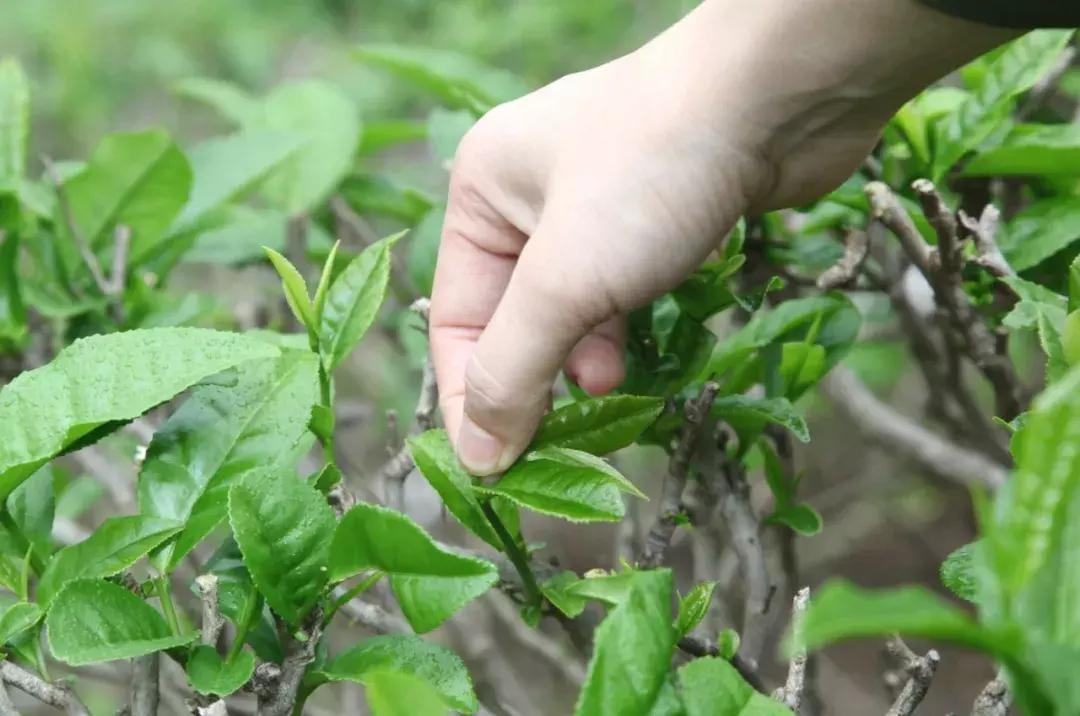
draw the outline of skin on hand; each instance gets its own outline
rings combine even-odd
[[[743,214],[805,203],[831,190],[855,170],[877,140],[881,127],[901,104],[939,76],[1016,34],[949,18],[907,0],[706,0],[698,9],[638,51],[600,67],[563,78],[538,91],[492,110],[466,135],[455,157],[431,305],[431,340],[443,416],[463,464],[478,476],[502,472],[525,449],[550,402],[550,388],[561,369],[591,394],[610,392],[622,382],[626,314],[674,288],[697,268]]]

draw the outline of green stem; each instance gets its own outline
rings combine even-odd
[[[167,621],[173,634],[178,636],[181,632],[180,625],[177,613],[172,598],[171,591],[171,587],[168,576],[163,575],[158,577],[154,581],[156,590]]]
[[[237,625],[237,631],[233,642],[227,654],[226,660],[231,661],[240,653],[246,641],[246,637],[257,620],[261,616],[263,601],[261,594],[255,593],[252,598],[248,601],[244,611]]]
[[[376,571],[363,580],[358,583],[345,592],[326,609],[323,619],[324,627],[329,624],[332,618],[338,610],[354,598],[361,594],[372,586],[386,574],[380,571]]]
[[[509,532],[497,514],[488,501],[482,501],[481,509],[502,543],[506,554],[522,579],[529,605],[539,608],[543,599],[541,591],[529,564],[529,557]]]
[[[334,414],[334,406],[333,385],[331,376],[320,359],[319,370],[320,397],[322,406],[332,415]],[[334,441],[333,430],[331,434],[319,439],[323,448],[325,461],[329,464],[336,465],[334,449]]]

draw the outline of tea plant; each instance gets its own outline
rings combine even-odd
[[[371,154],[426,135],[443,161],[477,115],[522,89],[513,76],[408,47],[365,47],[357,56],[429,91],[445,104],[423,126],[395,119],[362,123],[346,96],[319,81],[285,85],[261,98],[211,80],[191,80],[178,91],[216,107],[237,129],[185,151],[160,130],[110,135],[84,164],[46,160],[43,180],[27,176],[29,89],[16,63],[0,63],[0,344],[11,379],[0,393],[0,585],[11,595],[0,617],[0,682],[71,713],[89,713],[75,687],[49,675],[53,660],[75,667],[132,659],[128,713],[224,714],[251,701],[264,716],[302,713],[315,691],[341,681],[359,683],[373,714],[510,713],[507,694],[478,692],[462,658],[423,637],[493,590],[518,607],[511,623],[581,684],[575,714],[813,714],[817,700],[808,650],[851,637],[888,636],[904,674],[890,714],[913,714],[930,687],[940,656],[914,653],[897,634],[953,642],[984,652],[1003,668],[973,708],[975,714],[1004,714],[1013,698],[1030,714],[1073,714],[1080,708],[1070,677],[1080,665],[1072,542],[1080,471],[1080,263],[1074,261],[1080,236],[1080,133],[1060,113],[1078,104],[1062,82],[1072,58],[1071,32],[1034,32],[961,70],[958,85],[931,88],[900,110],[864,169],[811,208],[746,219],[707,263],[679,288],[631,316],[626,382],[614,396],[588,397],[570,383],[523,456],[496,481],[477,480],[460,467],[446,433],[436,428],[434,380],[424,367],[411,435],[381,470],[353,475],[339,445],[343,367],[366,333],[395,323],[404,343],[416,318],[379,323],[384,300],[424,316],[441,211],[437,202],[369,171]],[[977,617],[919,587],[872,593],[838,581],[811,595],[784,550],[822,530],[821,516],[802,499],[793,443],[811,439],[802,411],[816,389],[855,421],[867,440],[904,455],[934,475],[974,488],[982,536],[942,565],[945,585],[977,607]],[[60,465],[125,428],[142,436],[132,508],[61,544],[62,502],[78,489]],[[925,421],[916,421],[884,405],[843,362],[876,325],[896,325],[930,391]],[[264,319],[237,327],[213,297],[170,292],[173,273],[197,263],[262,264],[265,259],[279,274],[287,315],[271,300]],[[545,559],[523,524],[521,510],[576,523],[623,523],[622,561],[578,574]],[[686,535],[732,552],[739,566],[737,581],[702,580],[677,595],[668,552]],[[472,536],[465,546],[444,545],[407,514],[402,484],[414,470],[431,486],[447,514]],[[634,444],[660,447],[669,459],[659,499],[643,507],[645,492],[604,457]],[[788,677],[770,690],[759,668],[773,643],[773,616],[792,600]],[[1049,387],[1040,395],[1018,364],[1028,332],[1037,336]],[[552,650],[547,623],[558,623],[589,661],[583,674]],[[740,602],[739,621],[716,629],[714,604],[721,598]],[[375,633],[341,647],[329,636],[350,620]],[[371,217],[417,228],[372,241]],[[181,696],[161,675],[176,664],[186,676]],[[749,496],[759,475],[770,498],[764,511]],[[6,690],[0,687],[0,713],[16,713]]]

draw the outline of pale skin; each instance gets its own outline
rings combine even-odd
[[[889,117],[903,102],[949,71],[1019,33],[945,16],[909,0],[705,0],[694,12],[637,51],[596,68],[572,75],[487,113],[463,141],[453,162],[449,199],[432,296],[430,333],[443,417],[463,463],[477,476],[502,472],[524,451],[549,404],[552,387],[561,369],[587,391],[597,395],[617,388],[624,376],[625,315],[678,285],[714,250],[740,216],[805,203],[830,191],[860,166]]]

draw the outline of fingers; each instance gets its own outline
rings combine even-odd
[[[619,315],[601,324],[579,341],[572,351],[565,365],[565,371],[570,378],[589,394],[595,395],[608,393],[620,386],[625,377],[626,316]]]
[[[572,256],[559,248],[565,243],[544,234],[550,230],[541,225],[524,248],[505,292],[465,369],[464,413],[457,439],[459,458],[475,474],[484,475],[504,471],[526,447],[548,405],[551,385],[572,351],[593,327],[603,322],[605,301],[590,295],[589,283]],[[604,345],[609,339],[596,335],[583,345],[579,365],[598,386],[614,380],[614,348]],[[608,335],[617,336],[609,326]]]
[[[490,320],[509,282],[525,237],[491,209],[452,189],[435,273],[430,316],[430,340],[442,411],[451,440],[457,439],[462,415],[465,391],[465,371],[478,339]]]

